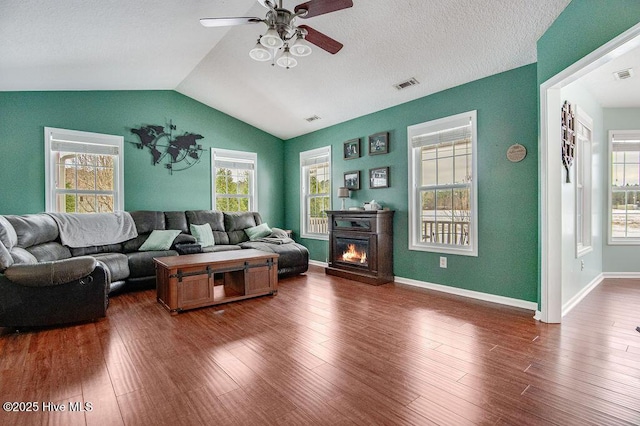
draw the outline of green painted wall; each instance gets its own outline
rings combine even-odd
[[[333,207],[339,209],[340,203],[334,193],[342,184],[344,171],[361,170],[361,190],[354,192],[347,205],[356,205],[374,199],[395,210],[394,227],[394,272],[397,276],[530,301],[537,301],[537,189],[537,130],[538,122],[536,66],[530,65],[454,88],[293,139],[285,141],[285,177],[286,225],[300,235],[299,152],[328,145],[332,145]],[[479,257],[448,255],[448,269],[438,267],[440,254],[408,251],[408,213],[407,126],[463,112],[478,110],[478,153]],[[385,155],[367,156],[365,140],[368,136],[381,131],[390,131],[390,153]],[[368,189],[368,169],[381,166],[390,166],[390,189]],[[343,142],[358,137],[362,139],[362,158],[347,161],[342,159]],[[303,239],[303,243],[310,249],[312,259],[325,262],[328,252],[327,241]],[[507,147],[516,142],[527,147],[528,156],[521,163],[511,163],[506,158]]]
[[[573,0],[564,10],[545,33],[538,41],[537,47],[538,69],[538,82],[542,83],[560,72],[635,25],[640,21],[640,0]]]
[[[0,214],[20,214],[44,211],[44,126],[125,136],[125,210],[166,210],[211,209],[210,147],[258,152],[258,174],[259,210],[265,220],[274,226],[284,226],[284,205],[281,187],[283,180],[283,144],[281,140],[229,116],[173,91],[94,91],[90,92],[0,92],[0,143],[3,165],[0,171]],[[167,124],[170,119],[177,127],[176,133],[193,132],[205,136],[200,141],[206,150],[200,162],[189,169],[170,175],[167,169],[160,165],[153,166],[148,150],[138,150],[134,144],[139,138],[129,130],[147,124]]]

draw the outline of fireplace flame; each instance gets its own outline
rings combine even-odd
[[[355,244],[349,244],[347,251],[343,252],[342,259],[343,261],[355,263],[366,264],[367,258],[366,252],[362,251],[362,252],[356,250]]]

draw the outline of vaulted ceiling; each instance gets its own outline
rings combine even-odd
[[[64,90],[130,90],[173,89],[283,139],[287,139],[418,98],[480,78],[528,64],[536,61],[536,41],[566,6],[570,0],[355,0],[352,8],[308,19],[304,23],[343,43],[345,47],[334,56],[314,46],[312,56],[300,58],[298,66],[289,70],[252,60],[247,54],[266,27],[262,23],[228,28],[205,28],[198,23],[201,17],[252,16],[263,18],[267,10],[255,0],[104,0],[100,1],[64,0],[44,2],[40,0],[22,0],[0,2],[0,91]],[[413,77],[421,84],[399,91],[393,85]],[[301,1],[285,0],[283,6],[290,10]],[[316,115],[321,119],[308,123],[306,118]]]

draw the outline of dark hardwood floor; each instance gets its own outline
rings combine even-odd
[[[534,321],[530,312],[390,283],[377,287],[325,275],[321,268],[314,268],[305,275],[279,281],[279,294],[170,316],[155,300],[155,290],[113,296],[107,318],[94,323],[19,333],[0,328],[0,401],[37,402],[38,412],[0,412],[0,425],[17,425],[195,425],[199,424],[234,425],[353,425],[435,424],[444,425],[490,424],[495,425],[607,425],[640,424],[640,334],[635,329],[640,323],[640,280],[606,280],[564,319],[563,325],[548,325]],[[90,403],[91,411],[69,411],[83,407],[72,403]],[[63,406],[65,411],[50,411]]]

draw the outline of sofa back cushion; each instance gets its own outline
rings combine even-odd
[[[225,228],[229,237],[230,244],[237,244],[250,240],[244,230],[250,228],[260,225],[262,221],[259,213],[253,212],[224,212],[224,218]]]
[[[179,230],[184,233],[189,233],[189,227],[186,216],[184,211],[173,211],[169,212],[164,212],[165,220],[165,225],[166,229],[171,230]]]
[[[46,262],[67,259],[72,257],[69,248],[60,244],[59,242],[52,241],[27,247],[26,251],[33,255],[38,262]]]
[[[15,230],[17,237],[17,246],[25,249],[36,245],[55,241],[59,235],[58,226],[52,217],[46,214],[29,214],[27,215],[9,215],[5,216]]]
[[[185,213],[189,225],[198,225],[209,224],[211,227],[215,243],[215,245],[227,245],[231,244],[225,228],[224,215],[222,212],[209,210],[198,210],[196,211],[186,211]]]
[[[138,234],[150,234],[154,230],[163,230],[167,229],[165,225],[165,217],[164,212],[158,211],[134,211],[130,213],[135,223]]]
[[[134,221],[138,235],[136,238],[123,242],[123,253],[129,253],[138,251],[139,249],[149,236],[150,233],[154,230],[165,230],[166,228],[165,216],[164,212],[158,211],[132,211],[130,213]]]

